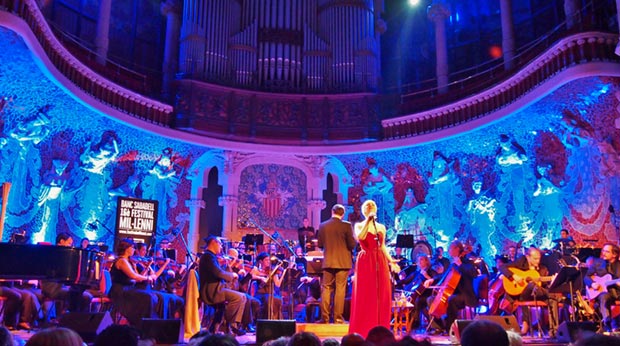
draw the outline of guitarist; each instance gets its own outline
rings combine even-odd
[[[610,273],[612,279],[616,279],[620,278],[620,263],[618,259],[620,252],[620,248],[616,245],[612,243],[605,243],[601,251],[601,257],[604,261],[594,261],[593,265],[589,266],[584,279],[585,285],[596,290],[600,289],[601,283],[594,282],[591,276],[596,275],[600,277]],[[619,330],[620,326],[618,318],[612,319],[610,311],[612,303],[620,297],[620,282],[618,284],[608,287],[608,292],[600,294],[597,298],[598,303],[605,329]]]
[[[410,299],[414,306],[411,315],[411,330],[419,329],[420,319],[420,314],[424,314],[427,320],[431,320],[428,314],[428,298],[432,295],[432,290],[426,289],[433,284],[433,282],[437,281],[442,277],[431,267],[431,263],[428,255],[422,253],[417,256],[417,270],[398,283],[404,285],[406,291],[411,292]]]
[[[453,294],[449,298],[447,304],[447,311],[444,326],[447,331],[456,319],[459,311],[467,306],[474,307],[478,305],[478,300],[474,292],[473,281],[478,274],[475,266],[472,261],[466,258],[466,254],[464,246],[460,241],[456,240],[449,245],[448,253],[451,258],[451,263],[450,267],[456,270],[460,275],[460,279]],[[451,271],[447,271],[449,274]]]
[[[510,271],[511,267],[523,271],[535,270],[541,276],[549,276],[549,271],[545,266],[540,264],[542,253],[538,248],[530,247],[525,256],[520,256],[514,261],[500,267],[500,271],[505,277],[514,281],[519,284],[527,279]],[[557,301],[549,298],[547,289],[539,285],[535,282],[528,282],[521,294],[517,296],[505,295],[506,300],[511,303],[516,300],[521,301],[532,301],[534,300],[547,302],[550,313],[550,336],[554,336],[557,329],[557,318],[558,314],[557,305]],[[522,309],[523,321],[521,331],[522,334],[526,334],[529,330],[531,323],[531,318],[529,309]]]

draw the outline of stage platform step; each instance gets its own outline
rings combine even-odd
[[[330,324],[308,323],[296,323],[296,332],[311,332],[315,334],[320,338],[329,338],[327,337],[340,338],[348,334],[349,324]]]

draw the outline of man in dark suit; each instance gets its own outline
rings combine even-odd
[[[605,243],[601,251],[601,257],[603,261],[594,261],[588,267],[584,280],[585,285],[596,290],[601,289],[600,285],[605,283],[601,280],[597,280],[600,282],[595,282],[592,278],[593,275],[601,277],[607,274],[611,275],[612,279],[616,279],[620,278],[620,261],[618,260],[620,253],[620,248],[616,245],[612,243]],[[611,307],[616,300],[620,298],[620,284],[618,284],[607,287],[607,291],[599,295],[596,299],[598,303],[600,312],[603,319],[604,328],[608,331],[616,331],[620,330],[620,323],[619,318],[611,318]]]
[[[226,319],[229,323],[232,331],[238,336],[244,335],[246,333],[240,328],[247,297],[242,293],[226,288],[224,282],[231,282],[237,278],[237,274],[223,269],[218,262],[217,256],[222,250],[222,242],[216,237],[210,236],[205,238],[206,246],[206,251],[200,258],[199,270],[200,286],[200,298],[205,304],[212,305],[227,302],[225,313]]]
[[[352,267],[352,252],[356,245],[356,241],[353,235],[352,227],[350,223],[342,220],[345,210],[343,205],[337,204],[332,207],[332,217],[319,226],[318,235],[318,246],[324,250],[323,272],[321,302],[321,319],[319,323],[329,323],[331,296],[334,291],[334,323],[344,323],[343,314],[348,273]]]

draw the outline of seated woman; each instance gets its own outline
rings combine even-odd
[[[132,240],[128,239],[123,239],[118,243],[117,254],[118,258],[113,263],[110,272],[112,283],[110,294],[112,301],[122,315],[125,316],[131,325],[138,327],[140,326],[142,318],[156,318],[157,314],[156,307],[158,303],[158,299],[156,295],[147,290],[135,288],[135,282],[154,282],[157,278],[164,270],[166,266],[162,265],[155,274],[147,275],[142,275],[138,273],[134,264],[130,259],[134,254],[135,250],[135,246]]]
[[[285,270],[281,274],[279,273],[280,265],[272,269],[271,258],[268,253],[262,252],[257,256],[256,261],[258,267],[259,273],[253,275],[256,280],[254,283],[253,292],[254,297],[261,301],[261,309],[260,318],[277,319],[282,319],[282,298],[280,294],[280,287],[286,271],[289,268],[281,268]]]

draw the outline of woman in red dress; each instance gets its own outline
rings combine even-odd
[[[361,206],[361,211],[366,219],[355,225],[355,232],[362,249],[357,257],[351,302],[351,313],[349,329],[349,333],[358,333],[366,338],[369,330],[378,325],[390,328],[392,294],[391,289],[390,269],[397,272],[401,269],[391,257],[385,246],[386,227],[376,221],[377,209],[376,203],[369,199]]]

